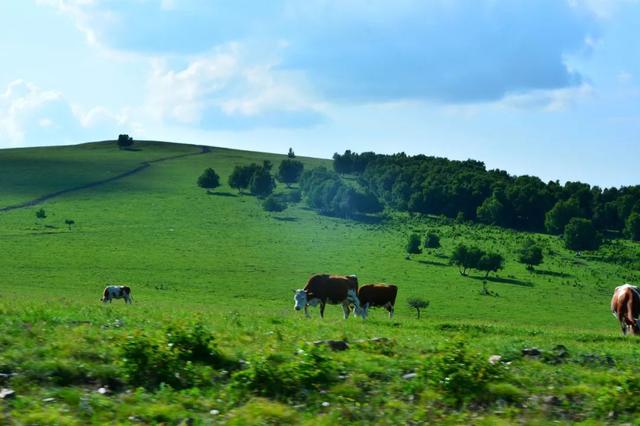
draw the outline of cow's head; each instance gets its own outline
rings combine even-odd
[[[308,301],[307,294],[307,292],[303,289],[297,289],[299,290],[294,290],[294,309],[296,310],[300,310],[304,308]]]

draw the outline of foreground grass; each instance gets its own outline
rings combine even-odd
[[[383,221],[357,222],[319,216],[299,203],[276,215],[265,213],[256,199],[223,186],[210,194],[194,185],[203,168],[214,167],[224,182],[235,165],[271,160],[276,166],[283,156],[212,148],[210,153],[158,163],[130,178],[47,201],[45,221],[35,219],[35,207],[3,213],[0,217],[0,371],[0,386],[16,390],[16,398],[2,402],[0,424],[179,423],[191,419],[201,423],[333,424],[339,421],[388,424],[434,422],[465,423],[527,422],[636,421],[640,381],[635,364],[637,340],[622,337],[607,305],[613,288],[623,282],[638,282],[638,245],[616,240],[597,252],[578,256],[565,250],[557,238],[452,222],[441,219],[388,214]],[[194,151],[197,147],[143,142],[135,152],[119,151],[107,143],[63,148],[0,151],[0,165],[15,177],[0,188],[2,204],[91,181],[152,159]],[[340,308],[328,307],[325,320],[306,320],[292,311],[291,288],[300,288],[313,272],[357,273],[361,282],[393,282],[400,287],[395,319],[375,311],[368,321],[342,320]],[[482,279],[474,272],[464,278],[447,262],[450,251],[461,242],[500,252],[507,258],[506,269],[486,282],[492,296],[481,295]],[[525,238],[535,238],[545,249],[545,263],[532,273],[515,261],[515,252]],[[444,246],[406,259],[403,250],[408,234],[436,230]],[[135,304],[99,305],[100,290],[109,282],[131,284]],[[431,305],[419,321],[405,303],[411,297],[430,299]],[[351,345],[347,351],[337,353],[310,343],[322,339],[347,340]],[[60,169],[58,158],[82,157],[71,167]],[[523,348],[539,347],[543,355],[525,358]],[[302,158],[306,168],[328,163],[323,160]],[[488,363],[489,355],[503,356],[497,367]],[[37,161],[38,174],[23,168]],[[65,218],[77,222],[70,231],[64,224]],[[25,163],[12,162],[19,155]]]

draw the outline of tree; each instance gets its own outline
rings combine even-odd
[[[259,197],[264,197],[272,193],[276,185],[274,179],[269,171],[271,167],[269,163],[265,162],[264,166],[259,166],[252,175],[250,179],[249,185],[249,189],[251,193]]]
[[[459,267],[459,271],[461,275],[466,275],[467,269],[474,269],[478,267],[478,263],[480,259],[485,253],[478,248],[474,247],[468,247],[463,244],[459,244],[454,250],[450,259],[451,263]]]
[[[430,304],[430,301],[421,299],[422,298],[411,298],[406,301],[409,307],[409,308],[416,309],[418,320],[420,317],[420,310],[423,309],[427,309]]]
[[[254,163],[244,166],[235,166],[228,180],[229,186],[233,188],[238,190],[239,192],[243,189],[248,189],[250,184],[251,179],[253,175],[257,170],[260,166]]]
[[[500,201],[496,195],[493,195],[486,199],[478,208],[476,212],[478,220],[484,223],[492,225],[506,225],[506,210],[504,204]]]
[[[420,238],[418,234],[414,233],[410,235],[407,243],[406,248],[407,253],[412,254],[419,254],[421,253],[420,242],[421,244]]]
[[[65,222],[65,223],[68,227],[70,231],[71,230],[71,226],[75,224],[75,221],[70,219],[66,219]]]
[[[628,217],[625,223],[624,234],[630,239],[634,241],[640,241],[640,214],[637,212],[632,212]]]
[[[36,218],[39,219],[45,219],[47,216],[45,210],[42,208],[41,208],[35,212]]]
[[[296,156],[292,148],[290,147],[287,156],[288,154],[288,158],[291,159],[295,158]]]
[[[573,199],[561,200],[556,203],[553,208],[546,213],[545,218],[545,228],[549,233],[558,235],[563,233],[566,226],[572,218],[580,216],[580,208],[577,200]]]
[[[277,197],[273,195],[270,195],[263,201],[262,206],[265,211],[274,212],[279,212],[283,211],[287,208],[287,204]]]
[[[117,142],[119,149],[124,149],[129,147],[133,145],[134,141],[133,140],[129,135],[125,134],[120,134],[118,138]]]
[[[582,218],[572,218],[564,229],[564,236],[565,246],[569,249],[578,251],[581,250],[594,250],[600,247],[601,240],[595,228],[590,220]]]
[[[289,188],[292,183],[298,182],[302,174],[304,167],[303,163],[299,161],[291,159],[286,159],[281,162],[279,167],[278,178],[281,182],[285,183]]]
[[[490,253],[484,253],[480,258],[477,263],[476,269],[485,272],[485,278],[487,278],[490,272],[496,272],[504,267],[504,260],[503,256],[497,253]]]
[[[527,270],[533,270],[535,265],[536,266],[543,262],[543,253],[542,248],[535,243],[536,242],[528,238],[525,242],[519,251],[518,261],[523,264],[527,265]]]
[[[439,235],[432,231],[428,231],[425,237],[424,246],[426,248],[439,248],[441,245]]]
[[[219,177],[217,173],[211,168],[206,168],[197,180],[198,187],[209,189],[214,189],[220,186]]]

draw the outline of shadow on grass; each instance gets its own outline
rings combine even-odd
[[[561,272],[552,271],[544,270],[534,270],[531,272],[537,275],[550,276],[554,277],[567,278],[573,277],[573,275],[567,273]]]
[[[231,197],[237,197],[238,195],[233,193],[227,192],[217,192],[207,191],[207,194],[210,195],[218,196]]]
[[[142,149],[141,148],[129,147],[122,147],[124,148],[120,148],[120,150],[125,151],[142,151]]]
[[[486,278],[483,276],[477,276],[471,277],[470,278],[481,281],[486,280],[487,282],[500,283],[508,284],[527,287],[533,287],[533,283],[526,281],[519,280],[515,279],[498,277],[490,276]]]
[[[450,265],[447,263],[440,262],[428,260],[417,260],[417,262],[427,265],[436,266],[438,266],[445,267]]]
[[[280,221],[287,222],[296,222],[298,219],[294,217],[283,217],[273,216],[273,219]]]

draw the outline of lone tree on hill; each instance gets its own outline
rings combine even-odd
[[[625,236],[634,241],[640,241],[640,214],[636,212],[632,212],[629,216],[626,221],[624,231]]]
[[[410,235],[407,243],[406,248],[407,253],[412,254],[420,254],[421,252],[420,244],[421,244],[420,238],[418,234],[414,233]]]
[[[535,243],[536,242],[528,238],[525,242],[519,251],[518,261],[523,264],[527,265],[527,270],[533,270],[535,265],[536,266],[540,265],[543,261],[543,252],[541,247]]]
[[[35,212],[36,218],[39,219],[45,219],[47,216],[45,210],[42,208],[41,208]]]
[[[118,138],[117,142],[119,149],[124,149],[129,147],[133,145],[134,142],[132,138],[127,134],[120,134]]]
[[[477,247],[468,247],[463,244],[459,244],[454,250],[450,259],[450,263],[458,266],[461,275],[466,275],[468,269],[474,269],[478,267],[478,262],[485,253]]]
[[[591,221],[583,218],[572,218],[564,229],[564,237],[565,245],[568,249],[577,251],[584,250],[594,250],[598,249],[601,243],[601,239]]]
[[[288,154],[288,158],[292,159],[296,157],[296,156],[292,148],[290,147],[287,156]]]
[[[489,252],[482,255],[478,261],[476,268],[480,271],[485,272],[485,280],[491,272],[497,273],[496,272],[504,267],[504,260],[503,256],[497,253],[493,253]]]
[[[304,167],[303,163],[299,161],[291,159],[286,159],[281,162],[279,167],[278,176],[278,180],[286,184],[289,188],[291,184],[299,181],[303,171]]]
[[[72,225],[76,224],[75,223],[75,221],[70,219],[66,219],[65,222],[65,223],[68,227],[69,230],[71,230]]]
[[[422,309],[426,309],[430,305],[430,301],[421,299],[422,298],[411,298],[407,300],[407,303],[409,307],[410,308],[415,309],[417,313],[417,317],[419,320],[420,316],[420,310]]]
[[[207,168],[197,179],[197,183],[199,187],[207,189],[214,189],[220,186],[219,177],[217,173],[211,168]]]
[[[426,235],[424,243],[424,247],[427,248],[439,248],[441,245],[439,235],[432,231],[429,231]]]

